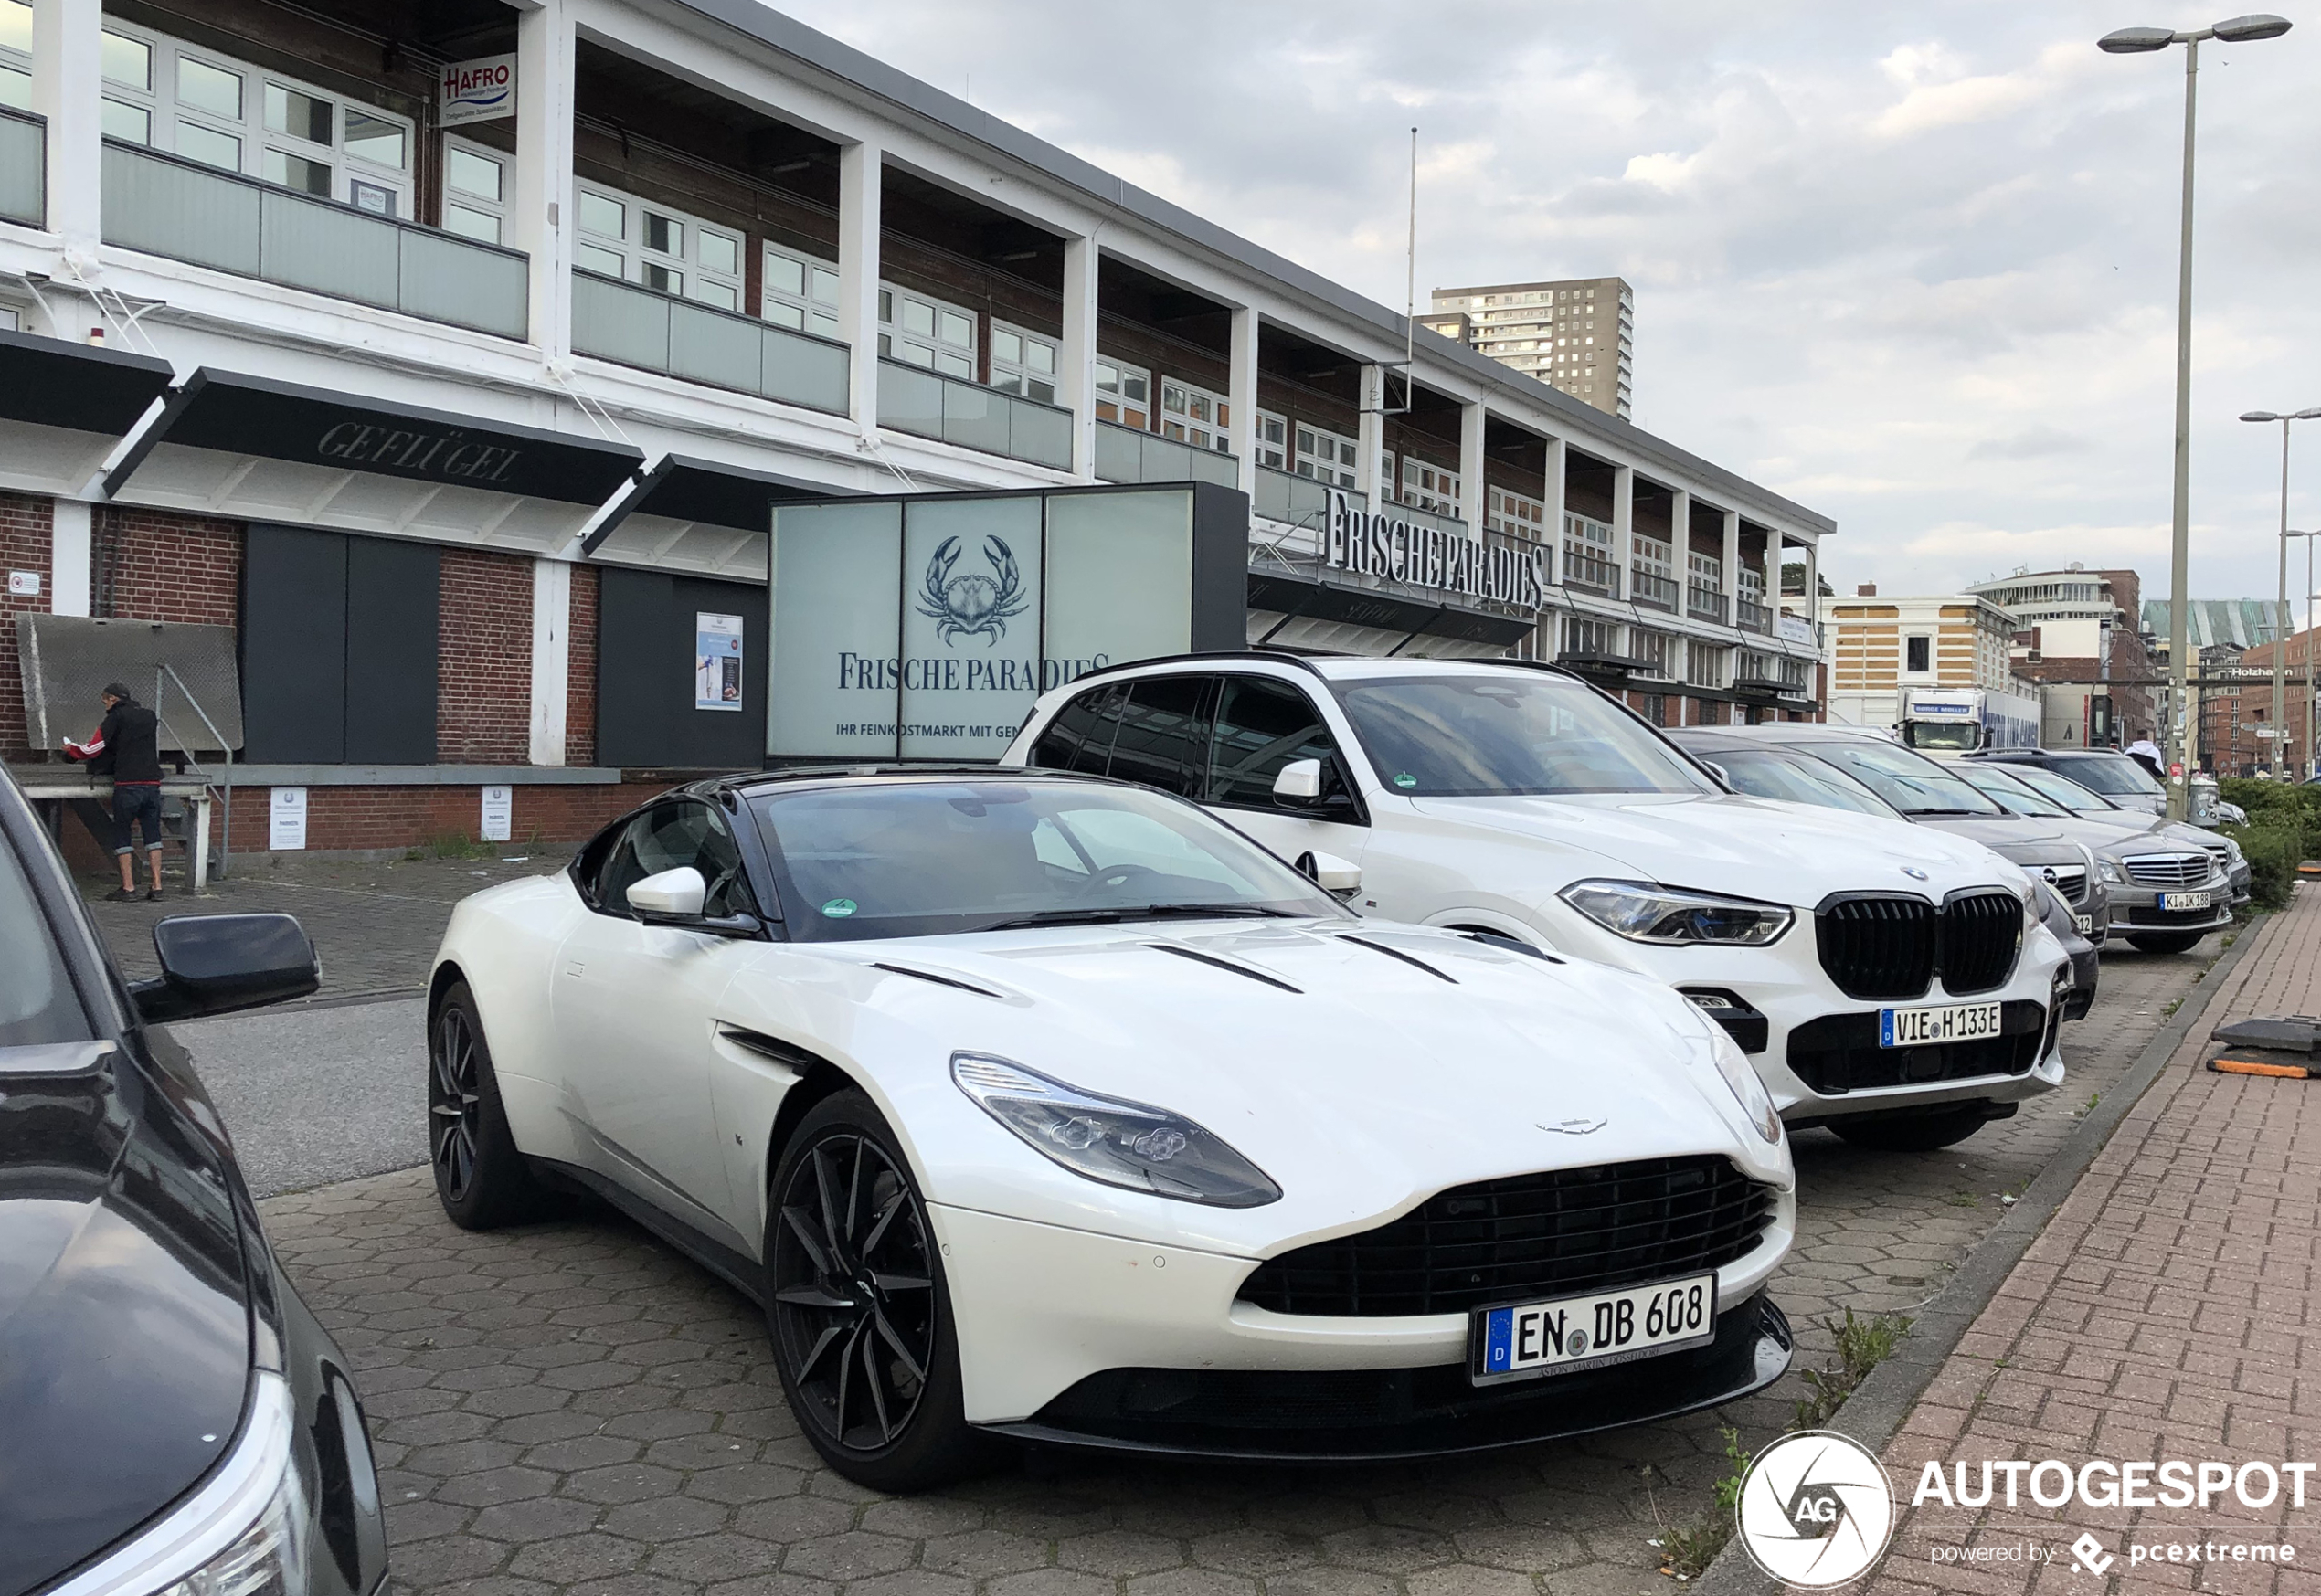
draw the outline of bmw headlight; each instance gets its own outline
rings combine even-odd
[[[1238,1152],[1194,1122],[1156,1107],[1088,1093],[997,1057],[959,1052],[951,1058],[954,1083],[998,1122],[1049,1159],[1093,1181],[1170,1199],[1226,1208],[1251,1208],[1274,1202],[1283,1195],[1277,1184]]]
[[[1707,944],[1757,946],[1774,943],[1791,925],[1795,914],[1788,906],[1636,882],[1589,880],[1568,885],[1559,896],[1594,922],[1629,940],[1662,945]]]
[[[261,1370],[256,1374],[249,1413],[230,1451],[194,1496],[148,1530],[52,1592],[52,1596],[305,1596],[309,1513],[302,1481],[293,1461],[294,1398],[281,1375]]]
[[[2097,872],[2100,880],[2108,884],[2116,885],[2125,884],[2125,878],[2116,865],[2110,859],[2099,857],[2097,861]]]
[[[1783,1136],[1783,1126],[1774,1102],[1755,1071],[1733,1038],[1720,1026],[1712,1026],[1712,1054],[1718,1072],[1739,1102],[1747,1119],[1765,1141],[1777,1146]]]

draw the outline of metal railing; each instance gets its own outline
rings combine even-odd
[[[102,150],[101,198],[105,243],[519,340],[528,333],[528,259],[524,253],[366,211],[109,138]]]
[[[1619,571],[1614,561],[1567,543],[1564,547],[1563,561],[1563,584],[1616,598],[1619,595]]]
[[[883,357],[879,363],[877,419],[882,427],[1026,462],[1068,470],[1071,466],[1071,411]]]
[[[1199,448],[1157,434],[1098,419],[1096,424],[1094,474],[1102,480],[1118,483],[1136,483],[1199,481],[1231,488],[1239,486],[1239,460],[1231,454]]]
[[[1768,635],[1773,630],[1773,611],[1762,603],[1742,595],[1735,599],[1735,624],[1742,629]]]
[[[45,225],[45,119],[0,106],[0,218],[38,227]]]
[[[1678,583],[1671,577],[1652,572],[1641,566],[1633,566],[1630,573],[1631,598],[1636,603],[1672,613],[1677,612],[1680,594]]]
[[[1686,602],[1688,616],[1691,618],[1721,625],[1728,624],[1728,598],[1722,590],[1696,582],[1688,585]]]
[[[574,352],[710,386],[841,415],[849,408],[850,350],[845,344],[779,326],[581,269],[573,272],[572,339]]]

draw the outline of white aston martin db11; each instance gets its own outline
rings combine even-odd
[[[670,792],[606,830],[561,873],[489,889],[458,906],[435,964],[429,1008],[433,1169],[448,1214],[472,1229],[529,1216],[574,1187],[595,1192],[764,1305],[780,1381],[806,1435],[836,1469],[873,1487],[910,1490],[970,1470],[1002,1436],[1065,1445],[1279,1460],[1412,1456],[1496,1447],[1655,1419],[1756,1391],[1787,1367],[1790,1333],[1764,1288],[1794,1236],[1793,1163],[1771,1100],[1725,1031],[1659,982],[1482,936],[1364,922],[1339,904],[1353,870],[1326,858],[1296,871],[1190,803],[1123,783],[983,769],[812,772],[735,777]]]

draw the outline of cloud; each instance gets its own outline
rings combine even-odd
[[[1805,0],[1754,9],[1701,0],[1587,7],[1564,0],[1435,0],[1421,23],[1393,0],[1342,0],[1327,6],[1182,0],[1167,13],[1047,0],[789,0],[790,14],[955,93],[971,72],[976,102],[1390,306],[1402,303],[1409,126],[1421,126],[1419,286],[1617,273],[1636,285],[1637,423],[1838,520],[1823,565],[1834,583],[1937,592],[2016,564],[2132,558],[2156,597],[2167,588],[2182,74],[2177,56],[2104,57],[2093,41],[2119,20],[2108,0],[1959,0],[1934,8]],[[2320,401],[2321,301],[2308,291],[2321,229],[2321,106],[2313,95],[2321,27],[2277,41],[2203,50],[2194,448],[2195,588],[2203,597],[2271,592],[2278,432],[2235,423],[2238,412]],[[2321,524],[2321,427],[2301,446],[2293,523]]]

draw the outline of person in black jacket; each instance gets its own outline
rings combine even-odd
[[[63,746],[68,758],[87,763],[92,775],[111,775],[114,787],[113,819],[122,886],[107,895],[111,902],[135,899],[134,831],[143,830],[150,872],[149,901],[162,900],[161,766],[157,745],[157,718],[154,711],[137,703],[127,685],[116,682],[106,685],[101,694],[106,713],[98,732],[86,744],[65,739]]]

